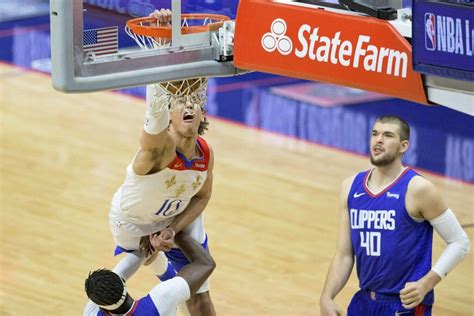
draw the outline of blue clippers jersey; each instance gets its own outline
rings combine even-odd
[[[356,177],[351,187],[348,197],[348,208],[350,221],[352,246],[355,255],[360,288],[386,294],[398,294],[400,290],[404,288],[406,282],[413,282],[418,280],[431,270],[433,228],[427,221],[417,222],[410,217],[405,206],[405,197],[408,185],[411,179],[418,174],[407,167],[394,182],[381,192],[375,195],[366,186],[367,181],[370,171],[361,172]],[[433,304],[434,296],[432,291],[426,295],[423,303],[429,305]]]

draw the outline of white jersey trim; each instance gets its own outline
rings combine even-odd
[[[377,196],[378,195],[384,191],[392,185],[397,181],[399,180],[401,175],[408,169],[408,167],[404,167],[401,171],[391,182],[386,185],[381,189],[377,192],[373,192],[369,187],[368,183],[374,169],[372,169],[370,170],[368,175],[366,178],[364,185],[367,190],[373,195]]]

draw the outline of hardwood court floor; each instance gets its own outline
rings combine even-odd
[[[143,120],[144,106],[142,101],[109,92],[69,95],[54,91],[47,76],[0,64],[1,171],[0,282],[0,315],[80,315],[86,300],[82,284],[89,271],[101,267],[112,267],[117,260],[112,255],[114,246],[106,219],[111,198],[123,179],[125,167],[136,151]],[[329,263],[334,253],[338,224],[337,196],[342,179],[369,166],[366,158],[250,129],[211,118],[210,131],[206,137],[214,148],[216,159],[213,197],[205,213],[211,249],[219,266],[212,277],[212,296],[219,315],[259,316],[264,315],[319,315],[318,302]],[[473,252],[464,262],[438,286],[434,315],[471,315],[473,307]],[[473,223],[473,207],[474,187],[434,176],[428,175],[442,191],[451,208],[457,213],[462,223]],[[155,284],[156,280],[147,269],[142,269],[129,282],[130,291],[136,297],[142,295]],[[354,275],[337,300],[342,307],[346,306],[357,285]],[[439,238],[435,238],[435,258],[443,247]],[[467,228],[468,235],[473,239],[473,228]]]

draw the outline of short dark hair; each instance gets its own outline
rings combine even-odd
[[[117,303],[121,299],[124,289],[124,285],[120,277],[115,273],[110,270],[106,269],[98,269],[98,270],[91,272],[88,277],[85,281],[85,290],[88,296],[92,301],[98,305],[111,305]]]
[[[397,124],[399,126],[400,134],[400,140],[404,141],[405,140],[409,140],[410,136],[410,130],[409,126],[406,121],[399,117],[394,115],[386,115],[379,117],[376,121],[376,122],[387,123]]]

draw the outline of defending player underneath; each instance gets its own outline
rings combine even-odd
[[[134,300],[126,290],[125,282],[141,265],[144,259],[131,253],[126,256],[112,271],[105,269],[100,269],[90,273],[85,282],[85,290],[90,300],[85,307],[84,316],[120,315],[169,316],[176,315],[177,306],[187,300],[203,284],[215,268],[215,264],[212,258],[204,248],[186,233],[178,233],[175,238],[175,242],[189,259],[190,263],[183,267],[177,275],[171,279],[160,283],[151,290],[148,295],[138,300]],[[157,239],[156,234],[151,239]]]

